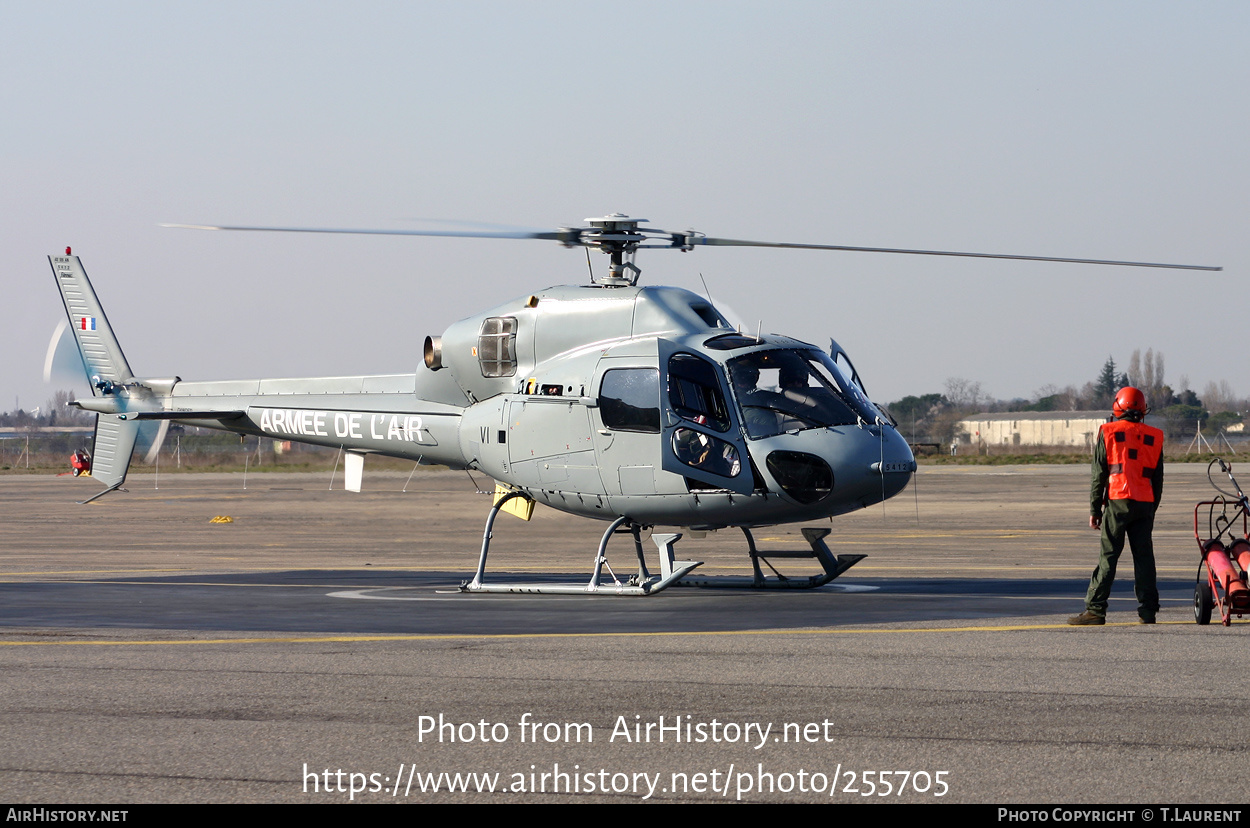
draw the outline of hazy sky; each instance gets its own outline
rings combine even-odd
[[[1128,2],[393,3],[1,2],[0,43],[0,267],[4,314],[0,323],[0,409],[41,406],[54,389],[41,381],[44,348],[63,313],[46,256],[71,245],[83,260],[136,374],[194,379],[412,372],[423,338],[484,307],[549,285],[585,281],[585,254],[542,242],[201,233],[157,228],[160,222],[402,227],[427,217],[553,228],[616,211],[650,219],[655,227],[747,239],[1223,264],[1224,274],[780,250],[642,251],[643,280],[702,290],[702,272],[715,299],[747,324],[825,345],[832,335],[848,350],[875,399],[940,391],[947,376],[970,377],[996,397],[1030,396],[1043,385],[1091,381],[1109,354],[1126,367],[1133,348],[1163,350],[1171,384],[1186,372],[1193,388],[1225,378],[1238,394],[1250,394],[1250,369],[1244,352],[1250,212],[1250,3]]]

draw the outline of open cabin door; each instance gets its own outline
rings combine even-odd
[[[661,400],[661,453],[663,470],[741,494],[750,494],[754,488],[754,478],[735,406],[730,399],[724,373],[718,365],[667,340],[658,341]]]

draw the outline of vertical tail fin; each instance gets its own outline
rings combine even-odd
[[[99,397],[115,394],[133,375],[79,258],[71,255],[68,247],[64,256],[50,256],[49,260],[86,370],[93,395]],[[108,487],[87,502],[120,487],[125,480],[139,429],[138,421],[124,419],[117,414],[97,414],[97,422],[92,454],[92,477]]]
[[[121,384],[130,379],[133,375],[78,256],[69,255],[67,247],[67,255],[49,258],[78,346],[88,373],[93,395],[102,396],[112,384]]]

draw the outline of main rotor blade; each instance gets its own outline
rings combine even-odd
[[[692,231],[688,233],[672,233],[655,229],[637,229],[637,237],[625,248],[630,250],[648,247],[721,246],[865,252],[1046,262],[1107,265],[1221,272],[1223,267],[1130,261],[928,250],[755,241],[702,236]],[[177,224],[161,224],[162,227],[186,229],[327,234],[523,239],[556,241],[566,245],[604,247],[604,240],[610,238],[597,228],[567,228],[553,231],[421,230],[240,226]],[[668,245],[640,244],[646,239],[667,239]]]
[[[1210,271],[1223,271],[1221,267],[1127,261],[1003,254],[865,247],[792,243],[780,243],[690,236],[685,240],[692,245],[803,249],[903,254],[1015,260],[1142,267]]]
[[[419,236],[550,240],[564,241],[570,237],[570,233],[558,231],[538,232],[512,231],[508,232],[494,231],[411,230],[393,229],[304,228],[296,227],[224,226],[164,223],[161,227],[181,229],[240,231],[330,234]]]
[[[463,219],[454,219],[408,216],[399,216],[394,219],[401,222],[419,225],[428,225],[467,228],[504,232],[528,232],[533,233],[546,232],[545,229],[533,226],[487,222]]]

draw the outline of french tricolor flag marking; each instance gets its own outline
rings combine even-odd
[[[96,331],[96,318],[84,316],[80,318],[80,329],[84,331]]]

